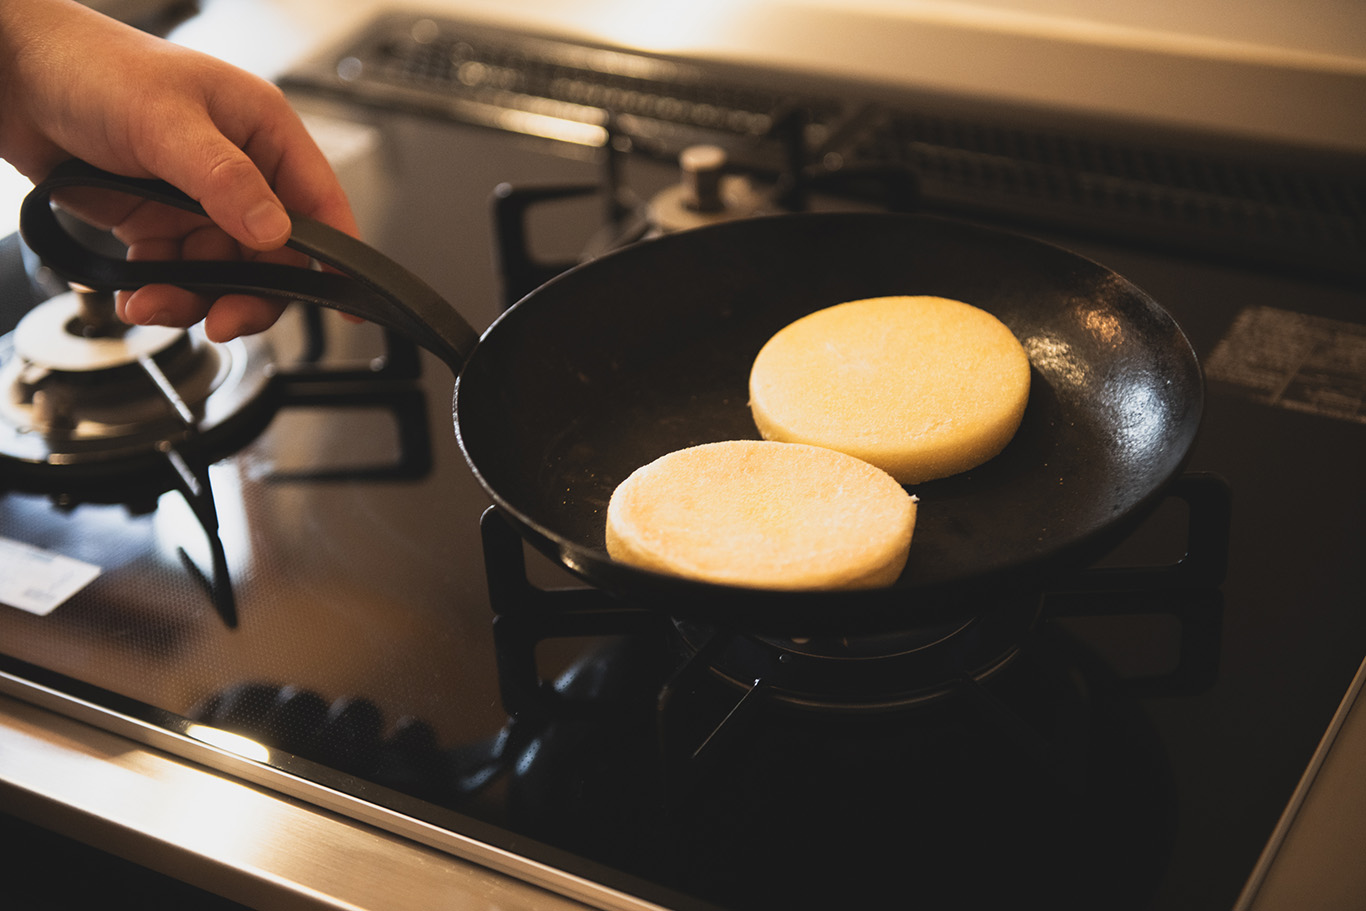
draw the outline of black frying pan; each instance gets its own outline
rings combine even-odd
[[[71,280],[111,290],[158,282],[203,289],[280,293],[347,311],[402,331],[446,361],[457,375],[454,409],[457,437],[471,468],[496,504],[532,544],[600,588],[672,614],[774,633],[906,628],[978,608],[984,599],[1026,590],[1102,555],[1140,520],[1184,463],[1200,422],[1204,387],[1196,356],[1180,329],[1160,306],[1123,278],[1085,258],[1025,237],[933,218],[890,214],[785,215],[741,221],[641,242],[578,266],[534,291],[499,318],[481,338],[428,286],[367,246],[318,224],[297,218],[291,245],[346,273],[342,275],[262,264],[185,262],[132,263],[95,256],[69,240],[47,205],[51,192],[69,185],[93,185],[123,189],[196,211],[194,203],[162,184],[113,177],[70,162],[31,193],[22,210],[23,237],[48,265]],[[615,485],[637,467],[671,450],[708,441],[758,437],[747,408],[747,371],[760,346],[778,329],[807,313],[842,301],[890,294],[931,294],[961,299],[994,313],[1022,340],[1034,369],[1030,401],[1019,433],[997,458],[962,475],[913,487],[922,504],[907,570],[891,589],[850,594],[759,592],[676,579],[615,563],[603,549],[605,507]]]

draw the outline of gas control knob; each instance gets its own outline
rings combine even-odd
[[[714,145],[696,145],[685,148],[679,155],[680,182],[656,195],[649,203],[646,215],[654,234],[667,233],[760,214],[770,209],[768,200],[756,190],[744,176],[727,173],[728,157],[725,149]]]

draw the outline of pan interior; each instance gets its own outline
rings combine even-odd
[[[1023,237],[915,215],[835,215],[774,216],[687,232],[635,245],[578,267],[539,289],[510,310],[486,334],[459,379],[455,406],[462,448],[481,482],[536,543],[592,578],[595,567],[612,574],[603,543],[606,504],[615,486],[638,466],[684,446],[727,439],[759,438],[746,402],[749,369],[760,347],[777,330],[809,312],[844,301],[884,295],[935,295],[960,299],[995,314],[1018,336],[1031,359],[1033,387],[1022,426],[1003,453],[970,472],[908,488],[921,499],[916,536],[900,588],[948,586],[1041,568],[1092,547],[1152,499],[1183,463],[1199,423],[1203,389],[1198,364],[1185,337],[1163,309],[1127,281],[1089,260]]]

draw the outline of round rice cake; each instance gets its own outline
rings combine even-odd
[[[778,590],[853,589],[891,585],[904,569],[915,524],[916,500],[885,472],[850,456],[820,447],[753,440],[739,440],[704,444],[672,452],[636,470],[615,489],[607,509],[606,542],[610,557],[645,569],[720,584]]]
[[[930,296],[890,296],[843,303],[811,313],[780,330],[759,351],[750,374],[750,406],[755,423],[764,439],[811,444],[842,451],[882,468],[904,485],[955,475],[988,461],[1005,447],[1020,426],[1030,391],[1030,366],[1026,352],[1009,328],[988,312],[957,300]]]

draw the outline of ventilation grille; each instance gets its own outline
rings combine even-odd
[[[1366,173],[1293,167],[1060,132],[1036,131],[924,114],[899,112],[881,114],[853,141],[845,154],[857,162],[904,168],[919,176],[925,198],[932,204],[1091,231],[1239,260],[1326,271],[1345,276],[1366,274]]]
[[[573,130],[573,124],[610,129],[632,140],[637,151],[673,158],[688,145],[706,141],[726,146],[741,165],[758,170],[782,167],[781,128],[793,123],[803,124],[809,146],[824,143],[845,106],[833,99],[798,97],[765,84],[764,80],[719,76],[715,66],[704,67],[662,57],[519,35],[489,28],[390,13],[360,33],[339,52],[283,77],[286,89],[324,91],[355,100],[509,130],[557,135],[551,120],[567,125],[558,132],[569,141],[593,142],[594,133]],[[502,116],[507,112],[527,114],[533,118]]]
[[[820,84],[828,96],[787,90],[793,79],[773,73],[681,61],[393,13],[366,27],[341,50],[284,77],[285,88],[326,92],[346,99],[508,130],[521,130],[528,119],[504,116],[515,111],[566,124],[609,125],[634,141],[635,149],[670,158],[691,143],[712,142],[726,146],[736,167],[770,175],[790,162],[781,125],[803,124],[802,138],[814,164],[837,160],[848,173],[891,175],[884,196],[913,175],[925,208],[1146,245],[1257,267],[1293,270],[1358,283],[1366,278],[1366,161],[1330,167],[1170,147],[1105,134],[1029,128],[902,107],[881,88],[876,101],[858,85]],[[565,141],[585,141],[584,134],[569,130]],[[866,199],[870,187],[865,181],[856,192]]]

